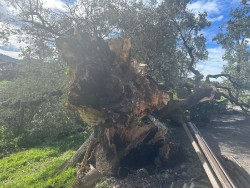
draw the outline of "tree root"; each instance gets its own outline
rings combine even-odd
[[[98,170],[91,165],[90,166],[90,170],[85,174],[87,175],[78,177],[77,178],[73,186],[71,187],[74,188],[89,188],[96,184],[103,176]]]
[[[83,143],[72,157],[67,161],[60,166],[58,170],[57,174],[66,169],[70,167],[74,167],[79,163],[83,162],[84,157],[87,151],[89,150],[91,151],[94,147],[98,143],[97,138],[94,137],[94,133],[92,133],[87,140]]]

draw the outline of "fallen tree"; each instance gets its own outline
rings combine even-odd
[[[188,1],[165,1],[155,4],[152,10],[148,8],[148,4],[138,3],[117,3],[106,1],[90,2],[80,1],[75,4],[68,4],[68,10],[60,12],[44,9],[42,1],[37,0],[34,4],[29,1],[11,2],[14,8],[19,10],[19,15],[23,23],[23,31],[34,38],[33,45],[27,49],[27,56],[50,60],[58,56],[54,51],[54,39],[59,37],[56,42],[63,58],[70,66],[69,75],[70,79],[67,105],[69,109],[78,112],[83,120],[93,127],[93,133],[90,137],[79,149],[75,156],[70,160],[68,166],[81,162],[81,166],[78,176],[78,182],[74,185],[85,184],[93,180],[81,180],[88,164],[93,164],[89,177],[119,173],[119,167],[130,154],[140,153],[145,154],[154,153],[150,160],[156,165],[167,163],[171,152],[170,143],[164,137],[165,131],[158,127],[137,123],[141,118],[153,112],[160,117],[167,117],[177,122],[187,120],[183,112],[196,104],[205,100],[210,100],[216,97],[223,96],[237,104],[238,99],[233,96],[231,90],[224,87],[222,91],[216,89],[223,87],[210,82],[208,76],[206,83],[202,83],[203,75],[194,67],[197,62],[206,58],[205,40],[204,36],[200,34],[202,29],[209,25],[205,14],[201,14],[197,17],[187,9]],[[144,66],[140,65],[137,61],[130,59],[131,40],[127,39],[118,39],[107,41],[84,34],[69,36],[74,29],[84,32],[90,33],[94,36],[104,37],[116,31],[121,31],[121,36],[131,36],[137,45],[138,57],[146,55],[145,62],[154,69],[153,77],[160,80],[167,80],[169,87],[175,88],[176,83],[185,86],[188,91],[187,99],[179,100],[173,100],[171,93],[160,88],[154,80],[144,74]],[[190,83],[182,83],[189,80],[188,73],[192,73],[194,77]],[[78,14],[82,7],[87,14]],[[170,83],[175,78],[174,84]],[[151,152],[152,147],[155,151]],[[246,109],[247,105],[242,107]]]
[[[132,157],[137,168],[150,164],[161,165],[168,163],[175,151],[175,146],[168,141],[165,137],[166,131],[155,126],[138,123],[138,120],[151,112],[164,107],[169,102],[170,97],[168,92],[159,88],[154,81],[143,76],[143,72],[140,68],[140,64],[135,60],[130,60],[130,53],[131,43],[130,39],[116,39],[108,41],[99,38],[95,38],[85,34],[81,35],[79,34],[74,36],[58,38],[56,42],[64,60],[68,63],[70,70],[69,74],[70,80],[68,96],[68,108],[78,112],[83,120],[89,125],[93,127],[94,132],[90,137],[82,146],[70,162],[71,165],[81,161],[81,165],[75,187],[81,187],[88,184],[97,177],[97,179],[102,175],[118,175],[121,165],[131,165],[130,157]],[[93,165],[91,169],[99,173],[90,173],[86,176],[82,173],[87,171],[89,163]],[[88,176],[94,176],[87,183]]]
[[[215,86],[209,83],[209,76],[206,83],[194,86],[194,92],[187,99],[179,100],[174,100],[171,93],[158,86],[154,80],[146,76],[144,71],[145,66],[130,58],[131,43],[130,39],[114,39],[105,41],[100,38],[93,37],[87,34],[77,34],[72,36],[58,38],[56,42],[59,50],[63,58],[67,63],[70,68],[69,73],[68,108],[79,113],[81,117],[88,125],[92,126],[94,131],[89,138],[79,149],[71,159],[67,165],[73,165],[80,163],[76,181],[73,187],[87,187],[93,185],[100,177],[108,175],[117,175],[121,174],[121,167],[139,168],[148,165],[162,166],[170,163],[177,150],[175,145],[165,138],[166,130],[159,126],[156,126],[151,123],[142,123],[138,121],[142,118],[152,113],[160,117],[167,117],[178,123],[188,121],[183,111],[198,103],[207,100],[211,100],[219,93]]]

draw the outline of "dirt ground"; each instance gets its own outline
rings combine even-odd
[[[223,155],[229,158],[231,157],[235,158],[242,167],[250,174],[250,117],[239,113],[237,114],[225,115],[217,115],[213,118],[212,118],[210,123],[202,124],[196,124],[199,130],[209,145],[217,156]]]

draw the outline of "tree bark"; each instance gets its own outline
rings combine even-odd
[[[135,60],[131,60],[130,55],[131,43],[130,39],[116,39],[105,41],[99,38],[95,38],[85,34],[79,34],[69,37],[61,37],[56,40],[57,46],[69,67],[68,108],[79,113],[81,117],[88,125],[93,127],[94,131],[93,135],[84,143],[73,158],[69,162],[70,166],[84,159],[103,175],[119,175],[119,170],[122,165],[138,168],[149,163],[159,166],[168,163],[172,152],[176,150],[165,137],[166,131],[159,128],[151,124],[140,123],[140,119],[153,111],[158,110],[166,106],[170,99],[168,92],[159,88],[156,82],[146,78],[145,73],[140,72],[139,63]],[[83,174],[79,174],[78,179],[75,184],[80,186]],[[88,165],[82,165],[81,173],[88,170]],[[131,161],[139,162],[134,166],[130,164]],[[81,164],[85,164],[84,160]],[[87,152],[90,148],[90,152]]]
[[[200,102],[213,99],[216,90],[208,84],[205,84],[201,87],[197,86],[193,94],[183,100],[173,100],[172,94],[159,87],[155,81],[146,76],[145,72],[141,71],[140,65],[136,60],[132,60],[130,56],[131,43],[130,39],[123,39],[119,38],[105,41],[99,38],[95,38],[87,34],[77,34],[69,37],[61,37],[56,40],[57,47],[61,53],[62,57],[67,63],[69,67],[69,78],[68,99],[67,104],[68,108],[79,113],[81,117],[88,125],[93,127],[94,132],[90,137],[79,149],[69,162],[68,165],[73,165],[82,161],[74,187],[84,187],[82,181],[87,186],[86,182],[89,178],[91,182],[95,182],[97,177],[105,175],[119,175],[121,167],[138,168],[148,165],[162,166],[171,163],[171,159],[176,152],[176,147],[165,138],[166,130],[160,126],[153,123],[144,123],[140,120],[145,116],[153,113],[161,118],[169,118],[178,123],[188,121],[183,111]],[[91,170],[99,176],[93,175],[94,179],[84,176],[84,172]],[[152,121],[153,116],[149,116]],[[90,163],[93,167],[89,168]]]

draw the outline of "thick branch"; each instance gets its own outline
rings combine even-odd
[[[91,149],[98,143],[97,138],[96,139],[93,132],[89,137],[79,148],[76,152],[70,159],[70,160],[65,163],[60,167],[59,171],[60,171],[66,168],[76,166],[76,164],[81,162],[82,161],[87,150],[90,145]]]
[[[228,95],[222,92],[219,92],[220,95],[226,98],[232,103],[237,105],[240,106],[241,109],[245,112],[249,112],[248,108],[250,108],[250,105],[247,104],[239,101],[237,99],[232,93],[231,88],[220,86],[218,85],[215,87],[220,88],[226,90],[227,90],[228,94]]]
[[[61,34],[53,30],[53,28],[49,27],[48,27],[39,23],[33,21],[23,20],[23,22],[30,23],[37,28],[43,29],[44,30],[57,36],[61,36]]]
[[[210,83],[210,78],[215,78],[224,77],[228,78],[228,80],[232,83],[235,88],[236,86],[236,88],[240,86],[237,82],[233,81],[233,77],[229,74],[219,74],[215,75],[207,75],[206,78],[206,82],[209,83]]]
[[[154,112],[154,115],[161,118],[168,118],[175,122],[179,124],[180,123],[186,119],[186,114],[185,116],[184,112],[189,109],[193,106],[201,102],[214,99],[213,98],[215,93],[214,89],[209,87],[204,87],[206,88],[199,88],[194,91],[194,93],[185,99],[183,100],[172,100],[163,108],[159,110]]]
[[[236,104],[236,105],[240,106],[241,109],[245,112],[249,112],[248,108],[250,108],[250,106],[247,104],[239,101],[233,94],[231,90],[231,88],[223,86],[221,86],[217,84],[215,84],[216,87],[222,89],[226,90],[228,94],[228,95],[222,92],[217,93],[219,94],[219,95],[224,97],[228,99],[232,104]],[[224,77],[228,78],[228,80],[232,83],[234,88],[238,88],[241,86],[236,82],[234,81],[232,76],[229,74],[218,74],[216,75],[207,75],[206,78],[206,82],[209,83],[210,83],[210,78],[215,78]]]
[[[34,25],[36,27],[44,30],[57,36],[61,36],[61,34],[53,29],[53,26],[49,25],[51,24],[45,20],[42,15],[37,12],[33,11],[25,13],[28,15],[26,16],[31,16],[32,20],[31,18],[31,21],[27,20],[23,20],[23,22],[30,23]],[[38,18],[41,22],[42,23],[35,22],[33,17],[35,16],[39,17]]]
[[[77,165],[75,164],[81,162],[82,158],[83,160],[84,155],[86,152],[89,146],[91,151],[92,149],[90,148],[93,148],[98,142],[97,137],[96,139],[93,132],[90,137],[89,137],[87,141],[85,141],[83,145],[79,148],[75,154],[71,159],[70,162],[69,160],[70,165]]]
[[[189,65],[188,66],[188,70],[190,70],[194,75],[195,73],[195,79],[196,83],[199,83],[204,76],[197,70],[193,67],[195,63],[195,58],[193,54],[193,49],[194,51],[193,47],[190,47],[187,42],[187,41],[183,35],[181,29],[178,24],[177,24],[175,20],[173,20],[177,29],[179,32],[185,48],[187,49],[188,54],[191,59],[191,61]]]

